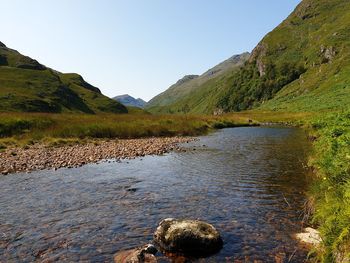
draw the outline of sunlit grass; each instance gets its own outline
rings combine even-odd
[[[314,223],[319,224],[322,235],[324,241],[320,258],[321,262],[334,262],[335,258],[350,259],[350,112],[345,112],[325,114],[313,119],[310,123],[317,139],[314,144],[315,153],[310,163],[317,170],[318,181],[314,184],[312,193],[315,199],[315,206]]]
[[[194,136],[204,134],[215,128],[222,128],[236,126],[240,126],[249,124],[249,120],[245,117],[230,115],[223,116],[187,115],[158,115],[142,114],[130,115],[108,114],[89,115],[87,114],[59,114],[37,113],[0,113],[0,143],[4,149],[9,143],[6,141],[30,142],[47,140],[47,138],[52,138],[71,139],[76,138],[80,139],[89,138],[136,138],[160,136]]]

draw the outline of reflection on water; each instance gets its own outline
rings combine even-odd
[[[305,199],[304,193],[306,189],[306,172],[303,167],[308,146],[301,130],[285,128],[236,128],[223,130],[187,145],[188,152],[174,153],[159,157],[150,157],[117,163],[112,162],[85,166],[80,168],[12,175],[0,177],[0,262],[26,262],[38,260],[67,261],[110,262],[114,253],[121,250],[144,244],[152,239],[152,235],[159,221],[167,217],[186,218],[198,218],[214,224],[222,234],[225,244],[220,253],[201,262],[232,262],[236,260],[275,262],[275,258],[291,258],[291,262],[302,262],[307,253],[299,248],[292,235],[301,229],[302,206]]]

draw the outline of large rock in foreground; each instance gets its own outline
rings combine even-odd
[[[160,222],[158,227],[154,235],[154,240],[163,252],[183,254],[189,256],[204,257],[218,252],[222,248],[223,242],[219,232],[211,225],[205,222],[194,220],[180,220],[169,218]]]
[[[155,256],[153,256],[157,253],[157,249],[152,245],[150,244],[134,249],[123,251],[121,251],[115,254],[114,258],[114,262],[117,263],[157,263],[157,260]]]

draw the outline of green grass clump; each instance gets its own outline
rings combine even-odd
[[[314,222],[319,224],[324,242],[320,257],[321,262],[334,262],[341,259],[345,262],[350,259],[350,111],[347,112],[327,114],[312,121],[312,126],[315,130],[317,138],[315,144],[315,157],[311,164],[316,168],[319,179],[314,185],[315,209]]]

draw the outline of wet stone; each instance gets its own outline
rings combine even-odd
[[[157,261],[155,254],[157,253],[157,249],[151,244],[150,244],[134,249],[123,251],[121,251],[115,254],[114,258],[114,262],[117,263],[156,263]]]
[[[222,239],[219,233],[215,228],[215,227],[205,222],[197,220],[180,220],[169,218],[161,221],[154,235],[154,241],[160,248],[160,249],[166,253],[176,253],[188,256],[201,257],[206,257],[219,252],[223,245]]]
[[[314,246],[318,246],[322,241],[322,239],[319,231],[310,227],[306,227],[308,228],[305,228],[303,233],[300,233],[296,234],[296,238],[300,240],[302,242],[306,244],[309,244]]]

